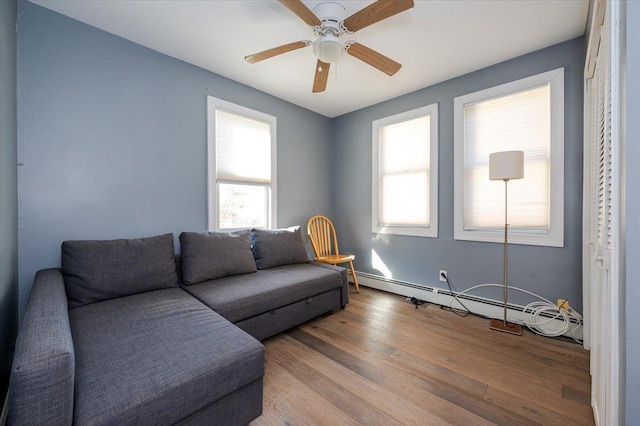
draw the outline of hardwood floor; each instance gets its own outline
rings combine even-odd
[[[547,425],[594,425],[590,401],[589,353],[574,343],[538,336],[526,330],[521,337],[489,330],[489,321],[472,315],[462,318],[435,305],[421,305],[417,309],[403,297],[361,287],[361,293],[352,292],[346,309],[331,313],[263,342],[266,348],[263,415],[251,425],[372,424],[397,425],[403,424],[508,425],[542,424]]]

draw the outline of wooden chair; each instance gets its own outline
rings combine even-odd
[[[355,255],[339,253],[338,244],[334,224],[326,217],[321,215],[317,215],[310,218],[307,225],[307,232],[316,255],[315,261],[335,265],[345,263],[349,263],[350,271],[353,277],[355,288],[359,294],[359,286],[352,261],[355,259]]]

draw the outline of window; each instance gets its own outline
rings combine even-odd
[[[454,239],[499,242],[504,242],[504,181],[489,181],[489,155],[494,152],[512,150],[524,151],[524,179],[511,180],[508,185],[509,241],[514,243],[563,247],[564,129],[564,70],[563,68],[455,98],[454,105],[455,172],[454,219]]]
[[[374,121],[373,125],[372,204],[372,232],[377,233],[431,237],[438,237],[437,195],[438,181],[438,112],[437,103],[424,107]]]
[[[241,228],[272,228],[276,222],[276,181],[275,177],[276,139],[276,118],[272,116],[208,96],[208,202],[209,230],[229,230]]]

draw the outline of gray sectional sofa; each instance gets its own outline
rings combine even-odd
[[[262,413],[262,383],[264,372],[264,348],[259,341],[334,309],[344,307],[348,301],[348,281],[344,268],[308,262],[299,229],[270,231],[246,230],[229,233],[184,233],[180,234],[181,256],[175,260],[172,234],[132,240],[91,241],[67,241],[62,244],[62,268],[42,270],[37,273],[18,337],[10,381],[9,424],[14,425],[183,425],[246,424]]]

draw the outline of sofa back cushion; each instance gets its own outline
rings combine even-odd
[[[211,232],[207,233],[189,232],[184,232],[180,235],[181,257],[183,280],[184,284],[194,284],[227,276],[251,273],[257,271],[250,244],[250,230],[240,230],[231,232]]]
[[[175,287],[179,285],[174,254],[172,233],[153,237],[136,239],[65,241],[62,245],[62,269],[69,306],[73,308],[91,303],[163,288]]]
[[[310,262],[301,235],[300,226],[290,228],[271,230],[251,229],[251,242],[253,254],[258,269],[265,269],[277,266],[300,263]]]

